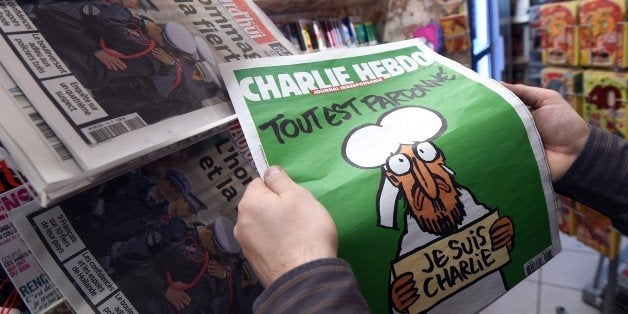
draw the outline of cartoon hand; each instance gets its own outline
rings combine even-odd
[[[207,269],[207,271],[210,275],[219,279],[223,279],[226,278],[227,273],[224,267],[214,260],[213,260],[209,262]]]
[[[508,252],[511,252],[513,247],[514,241],[514,225],[509,217],[501,217],[493,223],[490,229],[491,241],[493,251],[500,249],[507,246]]]
[[[177,310],[180,311],[184,310],[190,303],[191,299],[187,293],[182,290],[174,288],[172,286],[167,289],[165,293],[165,297],[170,303],[174,305]]]
[[[105,65],[107,69],[116,71],[121,70],[123,70],[127,68],[126,64],[119,58],[108,54],[104,51],[100,50],[95,53],[96,58]],[[111,50],[115,53],[117,51]]]
[[[413,274],[408,272],[403,274],[400,276],[395,278],[392,284],[391,293],[391,297],[393,304],[395,310],[400,313],[407,313],[409,308],[413,303],[417,301],[419,297],[418,293],[418,289],[416,287],[416,283],[413,277]]]

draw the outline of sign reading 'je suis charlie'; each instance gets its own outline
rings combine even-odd
[[[373,312],[412,313],[467,313],[479,310],[513,287],[559,251],[553,193],[540,139],[530,114],[520,100],[498,83],[482,77],[454,62],[438,55],[418,41],[410,40],[386,45],[297,56],[244,61],[222,65],[221,70],[259,171],[263,173],[270,164],[282,165],[293,179],[311,191],[330,212],[338,228],[340,241],[339,256],[349,261],[358,279],[361,290]]]

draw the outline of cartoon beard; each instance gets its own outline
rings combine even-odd
[[[459,198],[460,194],[458,190],[453,187],[453,184],[448,184],[441,178],[436,175],[435,180],[439,190],[439,196],[434,199],[430,199],[421,187],[417,185],[414,189],[414,203],[407,203],[411,208],[411,214],[417,221],[422,231],[439,236],[449,235],[458,229],[458,227],[462,222],[466,213],[463,205]]]

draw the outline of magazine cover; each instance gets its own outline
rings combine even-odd
[[[339,231],[339,255],[350,262],[373,313],[420,312],[463,313],[476,312],[516,285],[560,250],[554,196],[540,140],[528,110],[516,97],[497,82],[485,78],[429,49],[419,39],[346,51],[323,52],[318,54],[266,59],[262,62],[239,62],[221,65],[221,70],[259,172],[274,164],[284,167],[293,179],[307,188],[329,209]]]
[[[78,2],[38,0],[34,1],[0,1],[3,20],[10,22],[0,24],[0,51],[3,55],[2,63],[43,117],[70,151],[83,170],[90,170],[117,162],[125,162],[146,153],[224,123],[224,119],[232,114],[218,74],[217,63],[235,60],[292,54],[294,49],[262,12],[249,0],[201,1],[180,1],[166,0],[84,1]]]
[[[8,216],[9,212],[18,208],[32,200],[29,184],[23,182],[18,170],[4,149],[0,146],[0,264],[15,287],[14,299],[21,298],[21,302],[33,313],[41,313],[61,300],[62,296],[39,265],[23,239],[16,230]]]
[[[233,131],[226,131],[138,169],[127,173],[66,200],[53,207],[43,209],[33,204],[12,213],[10,216],[40,262],[77,313],[99,312],[156,313],[246,313],[251,311],[252,303],[262,289],[254,273],[244,258],[233,234],[237,205],[247,185],[257,175],[240,151],[241,140],[235,126]]]

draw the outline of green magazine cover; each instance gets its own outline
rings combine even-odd
[[[466,313],[478,311],[512,288],[560,251],[553,191],[540,137],[525,105],[503,86],[435,53],[416,39],[378,46],[347,50],[337,50],[307,55],[249,60],[221,65],[222,74],[259,171],[263,173],[269,165],[281,165],[294,180],[312,192],[331,213],[339,232],[339,256],[350,263],[372,312],[447,313]]]

